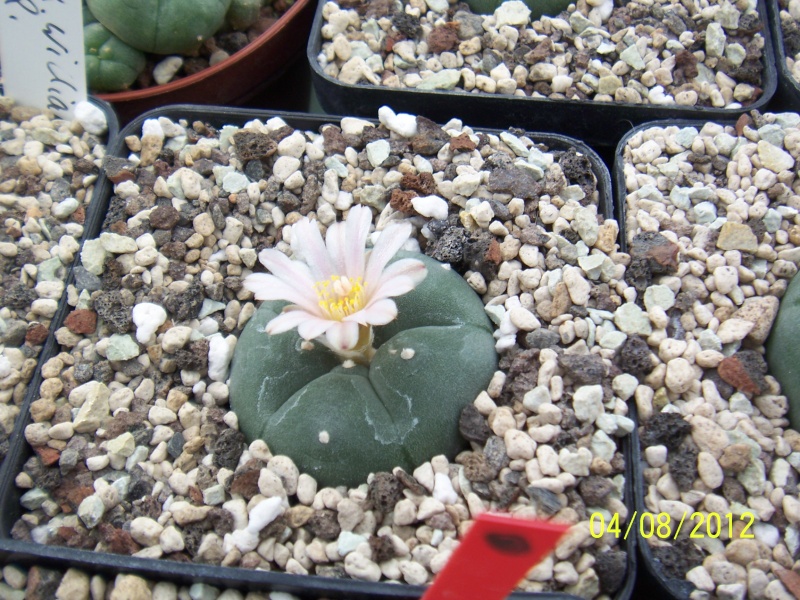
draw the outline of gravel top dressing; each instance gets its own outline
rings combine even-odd
[[[316,57],[325,74],[343,83],[427,90],[460,90],[468,92],[545,98],[693,107],[736,108],[754,103],[763,91],[765,28],[755,2],[637,1],[617,5],[611,0],[581,0],[560,14],[531,21],[530,11],[521,1],[504,2],[490,15],[474,15],[465,4],[436,0],[413,0],[409,2],[344,0],[323,5],[322,50]]]
[[[93,195],[105,150],[107,131],[106,117],[100,109],[87,103],[79,111],[79,118],[71,122],[55,118],[53,114],[15,105],[10,99],[0,96],[0,212],[3,228],[0,232],[0,389],[0,462],[8,449],[8,440],[49,330],[50,323],[58,310],[68,269],[80,247],[87,210]]]
[[[631,507],[620,440],[634,429],[625,404],[638,388],[622,350],[647,317],[632,301],[636,290],[624,280],[629,256],[617,250],[618,223],[597,214],[607,188],[588,155],[561,141],[549,148],[521,130],[486,134],[453,120],[443,126],[383,108],[379,126],[351,117],[311,132],[295,129],[280,118],[222,127],[164,117],[145,120],[141,133],[124,139],[130,156],[106,159],[106,172],[114,187],[100,236],[84,244],[74,283],[67,290],[70,313],[55,335],[62,350],[43,365],[43,382],[24,435],[33,452],[16,478],[23,510],[11,533],[17,539],[148,558],[365,580],[426,584],[443,566],[473,516],[488,509],[558,519],[573,525],[553,554],[532,570],[518,588],[523,591],[561,591],[587,598],[611,598],[626,580],[627,548],[611,532],[595,540],[588,527],[591,513],[626,517]],[[267,246],[290,252],[288,226],[304,216],[315,218],[323,230],[357,204],[372,207],[375,236],[392,220],[408,220],[415,230],[405,249],[419,249],[462,275],[483,301],[493,324],[500,369],[460,417],[459,428],[469,442],[458,456],[436,456],[411,471],[377,472],[355,488],[324,488],[286,456],[272,455],[268,440],[247,443],[228,404],[228,372],[239,333],[257,308],[241,280],[259,267],[256,254]]]
[[[734,127],[708,123],[695,126],[642,128],[623,142],[622,153],[630,260],[627,274],[645,308],[639,338],[641,346],[640,381],[634,393],[640,425],[645,508],[656,515],[669,514],[672,534],[684,515],[688,516],[677,539],[665,531],[646,540],[665,577],[688,580],[696,589],[691,598],[709,593],[721,598],[791,598],[781,581],[783,569],[793,569],[799,545],[800,502],[796,496],[800,462],[800,434],[788,426],[787,400],[763,359],[763,347],[784,292],[800,261],[796,157],[800,148],[800,117],[796,114],[757,114],[743,116]]]

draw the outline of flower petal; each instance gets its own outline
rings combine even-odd
[[[427,268],[423,262],[419,260],[411,258],[406,258],[394,262],[386,267],[381,274],[379,281],[381,282],[392,278],[401,276],[410,278],[417,284],[421,283],[427,275]]]
[[[370,325],[379,326],[387,324],[396,318],[397,314],[397,308],[395,302],[389,299],[381,299],[372,303],[365,308],[349,316],[345,317],[344,321],[353,321],[363,325]]]
[[[317,281],[328,279],[337,272],[319,230],[318,225],[307,218],[303,218],[292,226],[292,248],[309,267],[313,278]]]
[[[274,335],[287,332],[305,322],[310,318],[316,318],[301,309],[292,308],[282,313],[268,322],[265,328],[266,333]]]
[[[293,287],[301,290],[305,288],[313,289],[314,283],[310,270],[306,264],[298,260],[293,260],[288,257],[282,252],[275,249],[272,248],[263,250],[259,254],[259,260],[271,273]]]
[[[356,205],[350,209],[345,224],[346,228],[344,254],[345,274],[352,279],[364,276],[365,262],[366,257],[365,252],[366,243],[372,221],[372,213],[368,206]]]
[[[392,223],[384,229],[374,247],[370,253],[367,262],[366,270],[364,279],[367,283],[372,284],[379,280],[381,273],[386,265],[402,246],[406,241],[411,233],[412,228],[410,223]]]
[[[314,317],[310,315],[305,315],[308,317],[298,324],[298,333],[304,340],[312,340],[327,332],[330,328],[336,324],[336,321]]]
[[[282,300],[290,302],[299,306],[311,314],[319,314],[319,307],[316,293],[312,288],[299,289],[290,285],[284,280],[270,274],[258,273],[247,276],[242,283],[244,287],[255,294],[256,300]]]
[[[326,338],[331,348],[343,351],[352,349],[358,344],[359,334],[359,326],[357,322],[351,321],[343,321],[341,322],[334,322],[332,326],[326,333]]]
[[[345,273],[345,261],[346,231],[345,224],[341,222],[337,222],[330,225],[326,233],[325,243],[336,274],[341,275]]]
[[[382,273],[377,284],[369,289],[370,301],[402,295],[414,289],[427,276],[427,269],[421,261],[414,259],[402,259],[389,265]]]
[[[403,276],[391,278],[381,282],[377,288],[370,295],[370,300],[368,304],[378,301],[382,299],[397,297],[407,293],[413,290],[417,284],[412,278]]]

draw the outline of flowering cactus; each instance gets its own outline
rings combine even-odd
[[[434,260],[416,253],[395,255],[410,233],[410,224],[387,227],[368,256],[364,250],[372,215],[367,207],[353,207],[346,222],[330,226],[324,244],[315,223],[304,220],[292,226],[292,250],[297,260],[291,260],[275,250],[262,251],[260,259],[273,273],[248,276],[244,285],[264,301],[243,332],[236,347],[230,380],[230,402],[248,439],[265,439],[273,453],[290,455],[300,469],[316,477],[320,485],[354,485],[364,481],[369,473],[400,466],[409,470],[438,454],[454,455],[464,445],[457,428],[460,411],[485,388],[497,365],[491,327],[480,300],[459,275]]]

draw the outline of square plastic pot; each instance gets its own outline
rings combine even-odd
[[[641,515],[650,512],[645,504],[646,488],[643,469],[647,466],[640,440],[639,431],[640,423],[636,406],[633,402],[630,407],[632,417],[638,425],[631,437],[631,465],[633,472],[634,500],[639,522],[634,524],[640,561],[639,568],[656,587],[656,597],[661,599],[678,600],[688,600],[696,588],[688,579],[670,577],[664,570],[659,559],[654,554],[647,540],[641,536],[642,527],[649,528],[649,523],[641,524]],[[640,132],[652,127],[694,127],[700,130],[709,121],[697,120],[663,120],[642,124],[634,128],[621,139],[616,149],[612,174],[615,191],[615,200],[616,218],[620,227],[619,241],[622,252],[628,252],[626,224],[626,186],[623,170],[624,160],[623,156],[625,148],[631,138]],[[712,120],[722,126],[735,126],[735,121],[727,120]],[[690,527],[698,522],[688,518],[685,526]]]
[[[327,113],[367,116],[375,115],[381,105],[391,106],[395,111],[423,115],[435,121],[443,122],[454,116],[474,126],[495,127],[521,127],[537,131],[555,132],[580,139],[595,147],[615,147],[620,138],[635,125],[649,121],[663,119],[692,119],[717,120],[735,117],[742,109],[580,101],[530,97],[521,97],[459,91],[429,90],[423,91],[407,88],[392,88],[367,84],[345,84],[325,74],[317,59],[322,47],[323,7],[326,0],[320,0],[309,37],[307,53],[312,72],[312,80],[321,106]],[[763,109],[774,95],[777,85],[777,74],[772,59],[772,37],[769,30],[765,0],[758,0],[758,8],[765,45],[763,52],[763,93],[748,109]]]
[[[768,0],[769,23],[778,78],[778,91],[776,99],[785,110],[800,110],[800,84],[791,74],[786,62],[787,57],[784,44],[780,16],[780,8],[778,0]]]
[[[37,399],[42,377],[38,367],[21,408],[24,417],[17,420],[7,459],[0,469],[0,561],[25,565],[45,565],[55,568],[73,568],[112,576],[121,573],[133,574],[156,581],[169,581],[182,585],[202,582],[222,588],[231,588],[246,591],[284,591],[308,598],[387,599],[416,599],[421,597],[426,588],[422,586],[298,575],[276,572],[151,559],[45,545],[12,539],[10,531],[21,514],[20,500],[21,491],[15,484],[15,478],[33,452],[25,439],[24,430],[31,421],[29,411],[30,404]],[[179,105],[155,110],[140,116],[122,130],[109,150],[111,156],[128,157],[125,137],[140,134],[143,120],[163,116],[175,120],[202,121],[218,128],[224,125],[243,125],[249,120],[280,117],[293,127],[302,130],[319,130],[321,126],[337,120],[327,117],[244,109]],[[535,141],[545,143],[553,150],[574,148],[589,157],[596,175],[600,199],[599,212],[609,216],[613,214],[610,177],[607,169],[596,153],[581,142],[557,134],[533,133],[528,136]],[[86,225],[86,240],[99,236],[113,189],[107,185],[103,195],[97,194]],[[620,544],[627,552],[626,574],[623,584],[614,596],[614,600],[627,600],[632,594],[636,572],[636,540],[630,538]],[[625,501],[630,513],[633,509],[631,439],[629,435],[620,441],[625,459]],[[574,596],[564,593],[518,593],[509,596],[516,599],[559,600],[579,600]],[[59,347],[51,334],[39,364],[60,353]],[[65,309],[54,322],[53,331],[63,323]],[[67,283],[74,282],[74,272],[70,271]],[[67,305],[66,292],[61,304]]]
[[[89,96],[88,101],[101,110],[106,120],[107,125],[106,140],[106,148],[109,149],[116,141],[119,131],[119,122],[113,107],[108,103],[94,96]],[[39,365],[43,364],[52,354],[52,348],[55,342],[53,334],[65,317],[69,306],[64,302],[59,302],[56,311],[51,320],[47,338],[41,348],[41,352],[32,357],[39,361]],[[91,205],[86,206],[87,220],[92,206],[97,204],[95,198],[107,197],[111,191],[110,184],[102,170],[93,184]],[[38,389],[41,379],[38,367],[28,385],[28,389]],[[67,268],[65,284],[71,280],[73,264]],[[84,227],[82,239],[76,240],[80,243],[83,239],[87,239],[87,228]],[[0,464],[5,460],[1,457]],[[2,92],[2,86],[0,86],[0,95]],[[73,263],[78,259],[77,254]],[[20,414],[27,414],[23,410]]]

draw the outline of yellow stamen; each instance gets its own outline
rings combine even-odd
[[[351,279],[345,276],[332,275],[330,279],[318,282],[315,285],[319,300],[319,305],[329,319],[339,321],[363,308],[366,300],[366,287],[361,277]]]

